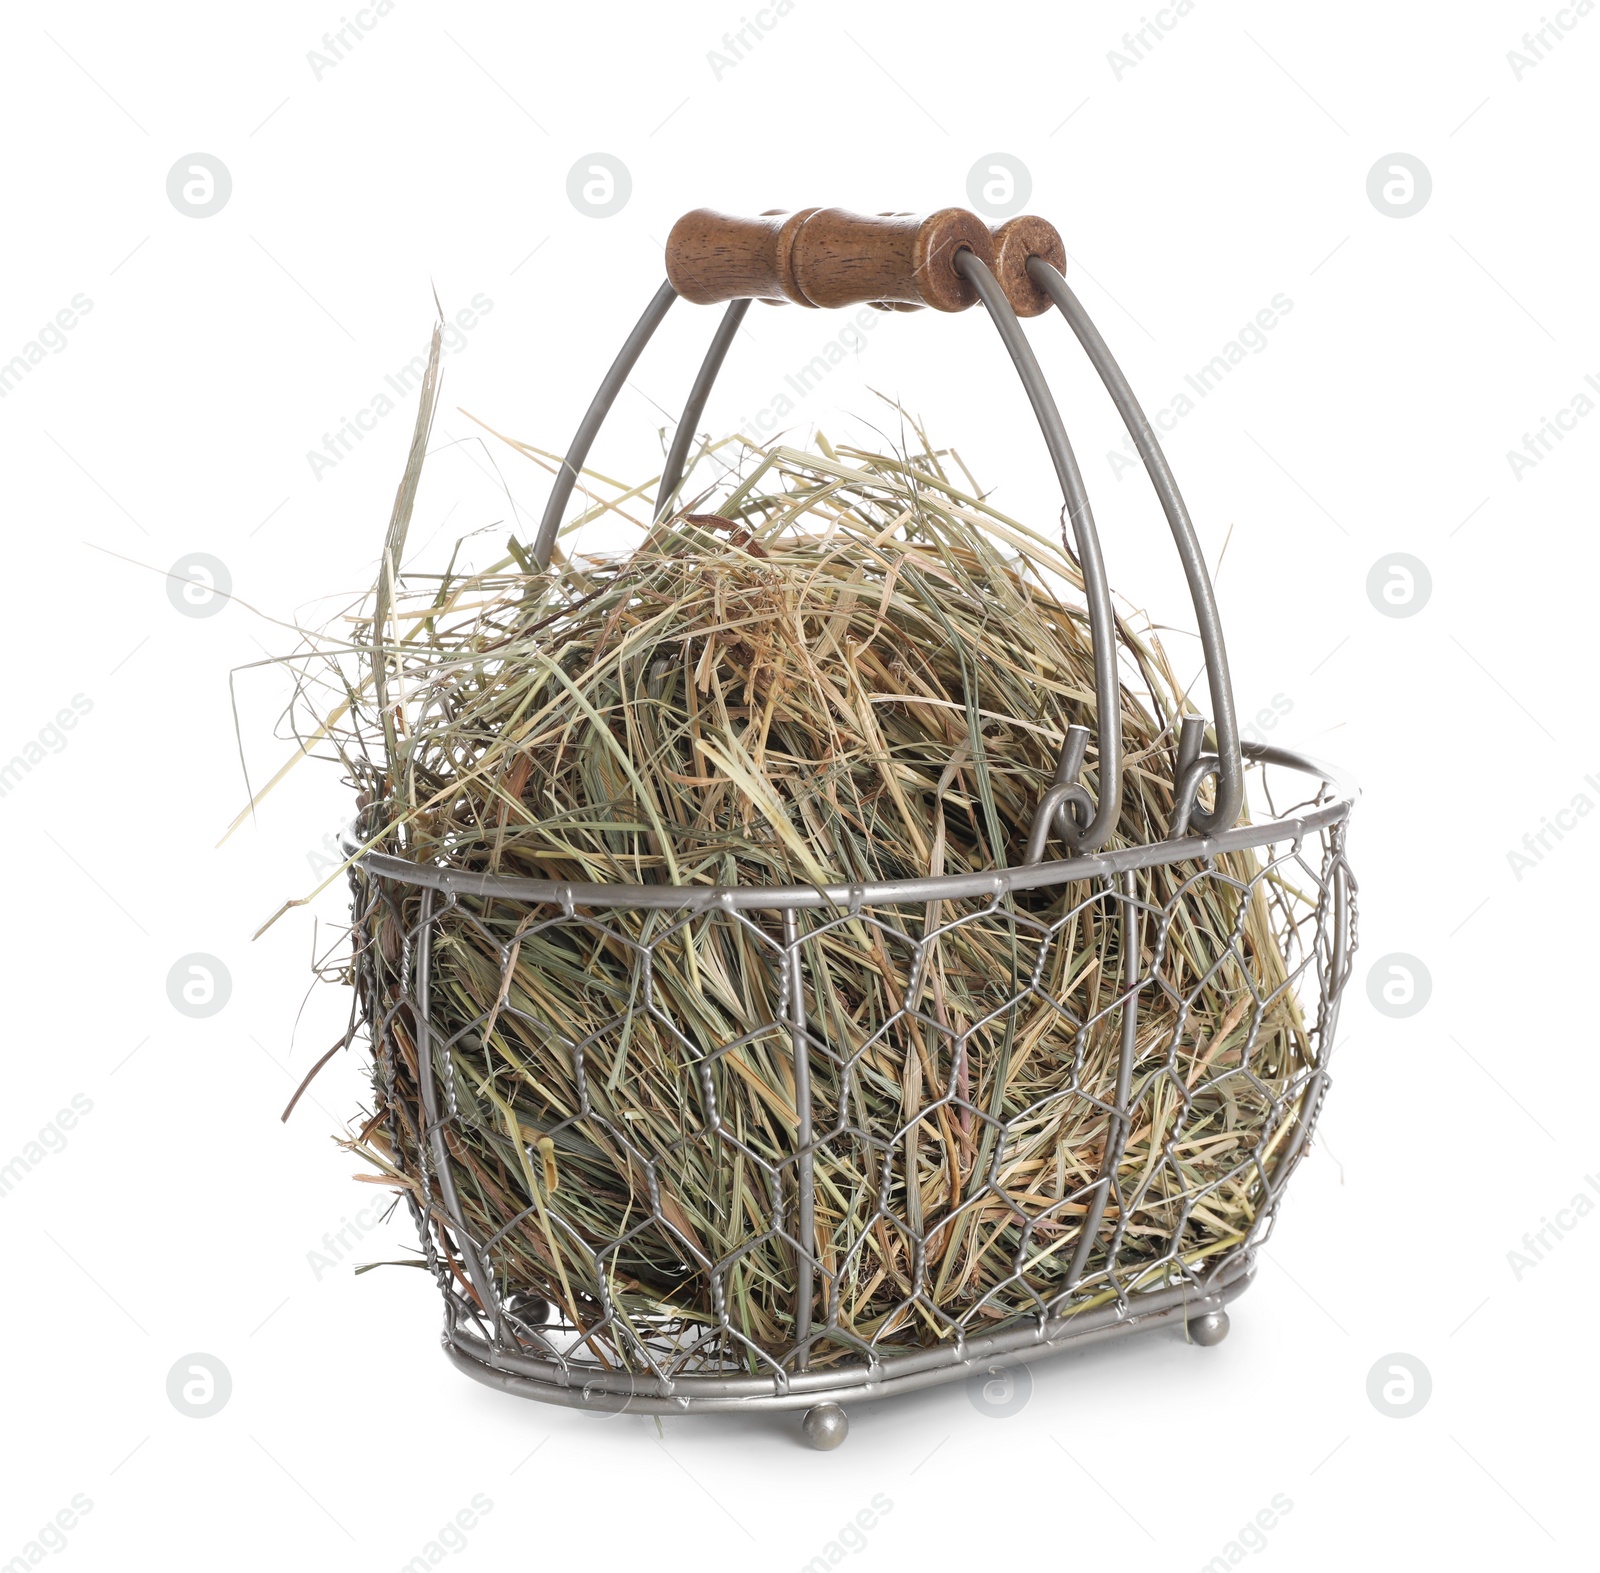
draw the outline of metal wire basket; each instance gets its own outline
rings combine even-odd
[[[919,219],[811,209],[743,221],[699,210],[679,221],[668,244],[668,276],[603,381],[560,470],[533,549],[544,567],[590,444],[643,347],[675,299],[730,302],[679,420],[658,492],[658,517],[674,507],[693,437],[717,373],[752,299],[956,310],[980,300],[999,331],[1033,406],[1066,500],[1094,644],[1099,769],[1095,793],[1081,779],[1090,733],[1074,726],[1035,819],[1025,862],[986,873],[825,888],[554,883],[416,863],[363,846],[361,826],[347,832],[358,942],[353,970],[365,1019],[396,1147],[417,1158],[409,1202],[445,1305],[444,1348],[461,1370],[498,1389],[575,1408],[648,1413],[806,1409],[804,1435],[822,1448],[844,1439],[844,1401],[866,1401],[1143,1329],[1175,1323],[1204,1345],[1227,1334],[1226,1304],[1246,1287],[1288,1179],[1307,1147],[1327,1084],[1327,1060],[1354,947],[1354,885],[1344,854],[1353,792],[1324,767],[1287,750],[1240,743],[1218,610],[1193,526],[1150,424],[1065,277],[1057,232],[1031,216],[990,230],[959,209]],[[738,925],[778,1009],[760,1030],[791,1055],[796,1115],[789,1152],[775,1158],[745,1148],[718,1120],[715,1087],[720,1061],[742,1045],[683,1042],[684,1097],[704,1114],[681,1138],[753,1167],[767,1205],[735,1248],[714,1259],[678,1236],[702,1312],[644,1317],[613,1302],[606,1272],[642,1230],[674,1232],[651,1154],[589,1097],[588,1043],[561,1043],[580,1106],[548,1135],[601,1134],[635,1164],[643,1182],[637,1226],[597,1240],[550,1195],[544,1223],[593,1266],[593,1290],[558,1318],[546,1302],[507,1291],[498,1235],[475,1237],[460,1206],[447,1134],[460,1120],[452,1050],[486,1020],[445,1022],[430,995],[435,941],[443,919],[474,924],[505,966],[532,931],[602,938],[631,959],[627,1010],[661,1015],[652,970],[667,949],[699,944],[715,926]],[[908,1129],[863,1123],[859,1055],[814,1006],[824,937],[866,923],[893,967],[903,1015],[915,1015],[942,938],[961,925],[991,925],[1029,962],[995,1000],[992,1020],[1038,1005],[1071,924],[1088,910],[1120,928],[1121,978],[1092,1015],[1070,997],[1050,1001],[1077,1034],[1120,1033],[1114,1085],[1088,1085],[1074,1069],[1045,1102],[1092,1112],[1105,1134],[1096,1178],[1052,1197],[1007,1180],[1007,1148],[1044,1116],[1039,1105],[1001,1116],[972,1102],[960,1073],[967,1036],[952,1036],[945,1085],[916,1113],[930,1142],[941,1109],[984,1133],[990,1158],[958,1203],[937,1216],[912,1216],[896,1180]],[[1214,723],[1186,716],[1175,744],[1176,813],[1166,841],[1107,849],[1122,794],[1116,626],[1092,513],[1063,423],[1018,320],[1055,306],[1067,320],[1121,414],[1161,502],[1186,573],[1202,641]],[[863,1336],[840,1307],[841,1266],[875,1229],[902,1240],[915,1282],[894,1332]],[[1010,1270],[976,1303],[955,1313],[934,1303],[927,1274],[945,1232],[975,1216],[1003,1226]],[[1244,1097],[1256,1108],[1256,1139],[1208,1186],[1186,1184],[1172,1147],[1199,1110]],[[751,1337],[730,1305],[726,1277],[748,1250],[778,1244],[794,1317],[784,1339]],[[1166,943],[1181,905],[1204,883],[1235,917],[1201,978]],[[1222,1066],[1185,1026],[1185,1004],[1220,979],[1236,1000],[1244,1047]],[[1271,1077],[1254,1060],[1264,1013],[1289,993],[1304,1025],[1294,1074]],[[874,1177],[853,1200],[845,1236],[818,1241],[817,1175],[848,1152],[853,1172]],[[1196,1252],[1190,1226],[1222,1184],[1248,1193],[1254,1221],[1244,1235]],[[1162,1041],[1141,1040],[1140,1025],[1156,999],[1177,1011]],[[1151,1125],[1150,1161],[1136,1173],[1122,1160],[1139,1123]],[[621,920],[649,910],[660,919],[643,942]],[[1266,924],[1281,964],[1246,936],[1249,923]],[[1045,858],[1052,836],[1068,855]]]

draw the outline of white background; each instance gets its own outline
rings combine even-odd
[[[494,1504],[448,1565],[802,1568],[878,1492],[893,1505],[847,1564],[898,1568],[968,1559],[1166,1570],[1203,1567],[1279,1492],[1294,1504],[1249,1563],[1591,1567],[1597,1215],[1517,1274],[1507,1255],[1600,1172],[1591,978],[1599,823],[1583,817],[1517,875],[1506,855],[1580,794],[1600,803],[1594,652],[1596,414],[1518,478],[1506,455],[1599,376],[1592,157],[1600,19],[1584,14],[1520,79],[1506,56],[1542,18],[1535,4],[1299,7],[1201,0],[1130,67],[1110,63],[1140,9],[797,3],[731,66],[707,60],[742,19],[737,4],[541,8],[402,0],[320,78],[311,61],[339,7],[8,7],[0,362],[82,293],[93,306],[0,401],[9,639],[0,758],[24,750],[78,694],[93,708],[5,794],[7,968],[0,1162],[21,1153],[77,1094],[93,1109],[0,1199],[5,1374],[0,1564],[80,1492],[93,1502],[54,1559],[82,1567],[400,1568],[479,1492]],[[400,1254],[410,1225],[375,1231],[319,1277],[307,1255],[374,1196],[332,1141],[364,1096],[356,1056],[333,1063],[286,1127],[278,1111],[344,1019],[338,990],[307,992],[313,947],[344,914],[338,886],[251,942],[266,917],[319,882],[311,862],[350,807],[331,767],[305,765],[218,851],[248,792],[285,759],[270,730],[286,689],[264,660],[370,579],[413,418],[409,401],[319,478],[305,456],[426,344],[434,307],[490,301],[448,371],[416,536],[531,533],[548,480],[458,412],[546,448],[563,448],[609,358],[661,277],[661,241],[686,208],[838,204],[864,211],[966,205],[968,170],[995,151],[1020,159],[1070,251],[1069,274],[1153,412],[1280,292],[1293,308],[1168,442],[1218,579],[1244,718],[1287,701],[1273,738],[1339,760],[1364,786],[1352,838],[1363,925],[1324,1124],[1224,1346],[1204,1351],[1165,1333],[1039,1364],[1028,1405],[1005,1420],[979,1412],[961,1383],[856,1411],[848,1445],[826,1456],[799,1447],[793,1420],[595,1419],[492,1394],[449,1368],[424,1274],[350,1265]],[[1019,389],[982,314],[887,316],[793,418],[838,440],[900,398],[1015,511],[1053,521],[1049,472]],[[1116,587],[1160,617],[1185,618],[1162,520],[1139,472],[1115,473],[1116,422],[1061,321],[1032,324],[1095,497]],[[593,458],[608,474],[648,476],[715,316],[676,307]],[[844,315],[755,308],[705,423],[729,432],[844,327]],[[223,561],[238,599],[207,619],[179,615],[163,576],[194,551]],[[191,952],[221,958],[233,979],[225,1009],[191,1020],[168,1003],[168,969]],[[1368,969],[1391,952],[1420,958],[1433,980],[1425,1009],[1391,1020],[1368,1003]],[[233,1395],[211,1419],[182,1415],[165,1396],[168,1369],[196,1351],[228,1367]],[[614,218],[586,217],[567,198],[567,171],[597,151],[627,165],[633,196]],[[1367,597],[1368,571],[1397,551],[1427,565],[1433,593],[1414,617],[1384,617]],[[1397,1351],[1432,1373],[1428,1406],[1400,1421],[1368,1402],[1368,1370]],[[203,220],[168,201],[167,171],[195,151],[227,165],[231,199]],[[1431,171],[1428,205],[1400,220],[1368,199],[1368,170],[1398,150]]]

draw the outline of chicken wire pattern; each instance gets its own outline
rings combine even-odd
[[[791,1381],[856,1380],[914,1352],[958,1375],[976,1340],[1137,1317],[1142,1306],[1236,1282],[1269,1230],[1284,1185],[1306,1148],[1324,1092],[1338,1000],[1354,946],[1354,886],[1343,854],[1347,806],[1325,787],[1319,817],[1252,826],[1246,849],[1195,857],[1195,841],[1141,850],[1133,867],[1047,883],[959,899],[832,906],[717,905],[649,912],[628,906],[531,902],[410,883],[355,863],[356,978],[374,1050],[376,1111],[446,1306],[446,1344],[532,1383],[595,1394],[785,1393]],[[571,959],[554,986],[591,995],[595,1028],[580,1039],[562,1033],[511,980],[527,945]],[[695,1022],[666,1007],[664,970],[721,959],[737,970],[737,1000]],[[872,952],[884,983],[876,1012],[833,995],[837,946]],[[670,1082],[644,1098],[630,1080],[628,1042],[643,1031],[672,1046]],[[730,1078],[762,1086],[758,1128],[731,1118]],[[1049,1075],[1026,1074],[1041,1036],[1071,1046]],[[469,1127],[504,1160],[494,1174],[456,1136]],[[472,995],[462,957],[501,983]],[[986,977],[971,976],[973,958],[1001,958]],[[544,1074],[516,1074],[538,1051]]]

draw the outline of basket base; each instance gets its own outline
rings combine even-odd
[[[814,1446],[838,1446],[849,1426],[840,1404],[869,1402],[968,1377],[975,1371],[1031,1361],[1069,1349],[1162,1327],[1181,1327],[1190,1341],[1207,1347],[1222,1341],[1230,1327],[1225,1307],[1253,1281],[1254,1260],[1241,1258],[1220,1268],[1201,1293],[1187,1285],[1142,1295],[1122,1314],[1114,1304],[1040,1326],[1034,1323],[953,1346],[897,1354],[877,1363],[795,1374],[783,1381],[742,1376],[690,1375],[668,1381],[610,1373],[588,1380],[551,1362],[498,1350],[462,1327],[448,1329],[442,1339],[446,1354],[459,1369],[483,1384],[525,1398],[598,1413],[676,1414],[807,1410],[805,1434]]]

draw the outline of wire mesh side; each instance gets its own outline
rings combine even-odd
[[[578,1384],[627,1374],[669,1385],[711,1378],[756,1378],[780,1390],[801,1370],[843,1372],[921,1350],[962,1350],[995,1331],[1115,1308],[1132,1315],[1144,1295],[1220,1282],[1261,1242],[1314,1124],[1354,936],[1353,885],[1340,820],[1309,837],[1053,887],[962,900],[849,910],[587,910],[425,890],[355,870],[359,988],[373,1040],[378,1116],[371,1138],[403,1183],[453,1327],[510,1358],[536,1358]]]

